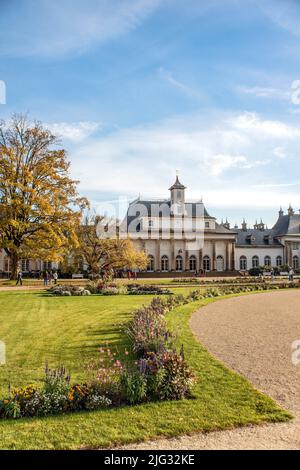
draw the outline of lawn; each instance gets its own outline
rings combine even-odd
[[[282,410],[269,398],[256,391],[246,380],[231,372],[209,354],[194,338],[188,326],[188,321],[191,313],[213,299],[206,299],[179,308],[167,315],[171,326],[178,334],[178,344],[184,344],[187,358],[197,374],[198,380],[194,391],[195,399],[176,402],[152,403],[137,406],[91,412],[85,412],[53,417],[0,422],[0,447],[7,449],[64,449],[105,447],[162,436],[172,436],[204,430],[222,429],[243,424],[289,420],[289,414]],[[38,293],[0,292],[0,340],[5,340],[7,347],[7,366],[0,366],[0,395],[6,394],[7,384],[20,385],[39,381],[42,377],[44,364],[47,359],[50,365],[64,364],[71,370],[73,379],[78,380],[82,377],[82,368],[85,361],[97,354],[97,348],[107,342],[121,353],[128,344],[122,329],[136,307],[150,300],[149,296],[83,297],[71,297],[57,298]]]

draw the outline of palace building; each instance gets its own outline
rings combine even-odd
[[[235,226],[231,228],[228,221],[218,223],[215,217],[211,216],[204,205],[202,200],[196,201],[189,201],[186,197],[186,188],[179,180],[178,175],[175,182],[169,189],[169,196],[165,199],[145,199],[140,197],[130,203],[126,216],[120,227],[124,235],[130,237],[137,248],[146,252],[148,256],[148,266],[147,271],[161,275],[169,273],[194,273],[199,272],[232,274],[238,271],[245,271],[260,266],[278,266],[288,265],[296,270],[300,269],[300,213],[295,213],[290,205],[286,214],[280,209],[276,223],[271,229],[267,228],[263,222],[257,223],[251,229],[243,220],[241,227]],[[22,260],[21,268],[24,274],[38,271],[58,269],[57,263],[45,262],[38,260]],[[0,254],[0,275],[7,276],[10,271],[9,260],[3,250]],[[86,266],[83,260],[82,269]]]
[[[245,271],[260,266],[280,266],[287,265],[299,270],[300,250],[300,214],[295,214],[290,205],[286,214],[280,209],[277,221],[271,230],[266,228],[263,222],[256,223],[253,228],[248,227],[244,219],[240,229],[237,225],[231,229],[229,221],[218,223],[214,217],[210,215],[202,201],[191,202],[186,199],[186,188],[179,180],[178,175],[175,182],[169,189],[170,193],[168,198],[159,200],[138,198],[129,205],[126,220],[127,233],[139,249],[146,251],[149,260],[148,271],[153,272],[209,272],[222,273],[236,271]]]

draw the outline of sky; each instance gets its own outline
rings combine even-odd
[[[231,223],[240,225],[244,216],[250,225],[261,218],[271,227],[275,222],[280,205],[286,210],[290,202],[297,212],[300,206],[300,164],[300,0],[139,0],[0,0],[0,119],[9,119],[12,113],[28,113],[29,119],[41,121],[61,138],[62,145],[67,149],[73,177],[80,180],[80,193],[88,197],[98,212],[121,198],[122,202],[138,197],[168,197],[168,189],[174,181],[178,169],[181,181],[187,186],[186,197],[197,201],[202,196],[209,213],[219,220],[228,217]]]

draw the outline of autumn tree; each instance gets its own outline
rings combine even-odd
[[[31,123],[26,116],[14,115],[11,120],[0,122],[0,248],[4,249],[11,261],[12,277],[16,276],[19,260],[23,258],[28,258],[48,260],[59,260],[70,247],[78,245],[77,233],[81,217],[81,211],[87,205],[87,201],[79,196],[77,190],[77,181],[72,180],[69,175],[70,164],[67,159],[65,150],[58,147],[60,143],[55,135],[38,122]]]
[[[136,250],[132,242],[129,238],[119,238],[117,231],[112,234],[106,228],[108,225],[107,220],[103,216],[91,215],[86,215],[84,222],[79,226],[78,233],[79,244],[77,252],[81,254],[88,265],[88,270],[93,278],[99,277],[99,273],[107,271],[111,269],[145,269],[147,265],[147,257],[144,252]],[[110,226],[115,226],[115,221],[110,221]]]

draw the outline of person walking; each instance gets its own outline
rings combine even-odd
[[[292,267],[289,272],[289,281],[293,282],[294,278],[294,271]]]
[[[56,270],[53,274],[53,278],[55,286],[57,284],[58,276],[58,274]]]
[[[45,271],[43,275],[44,285],[45,286],[47,286],[48,285],[49,275],[48,271]]]
[[[273,283],[275,279],[275,273],[273,267],[271,271],[271,277]]]
[[[21,286],[23,285],[22,280],[22,272],[20,269],[17,274],[17,276],[16,285],[20,284]]]

